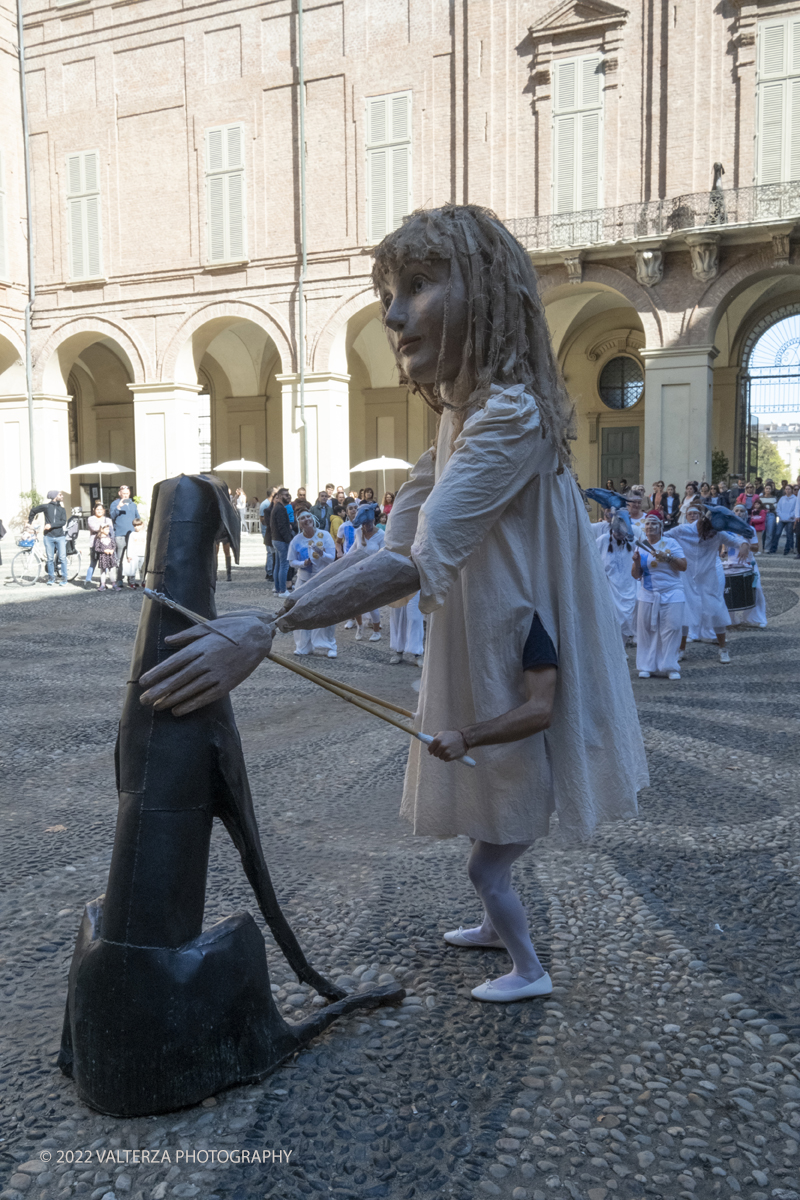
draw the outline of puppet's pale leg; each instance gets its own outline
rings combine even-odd
[[[480,931],[488,940],[501,939],[512,958],[514,971],[493,982],[495,986],[515,988],[538,979],[545,974],[531,941],[525,910],[511,883],[511,866],[528,848],[528,844],[509,844],[501,845],[475,840],[468,863],[468,875],[484,906],[486,916]]]

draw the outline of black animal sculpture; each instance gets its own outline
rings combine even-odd
[[[116,749],[119,808],[107,893],[87,905],[73,954],[59,1066],[74,1079],[80,1099],[102,1112],[125,1117],[155,1114],[194,1104],[224,1088],[260,1079],[347,1011],[401,1001],[404,992],[392,985],[349,996],[316,972],[308,963],[276,899],[261,846],[238,732],[228,697],[181,718],[141,705],[138,678],[172,652],[163,639],[187,627],[185,618],[145,598],[138,629]],[[203,616],[215,618],[215,541],[224,528],[238,557],[240,522],[223,483],[213,476],[181,476],[159,483],[154,490],[147,546],[147,584]],[[266,923],[297,976],[333,1002],[299,1025],[288,1025],[277,1011],[270,988],[264,940],[249,912],[233,915],[204,931],[202,926],[211,830],[214,816],[220,817],[236,846]]]

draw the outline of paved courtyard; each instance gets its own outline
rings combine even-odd
[[[453,1196],[544,1200],[745,1197],[749,1200],[800,1200],[800,856],[797,739],[800,563],[773,558],[762,560],[770,629],[733,634],[731,666],[722,667],[712,647],[692,645],[681,683],[633,680],[653,777],[637,819],[604,829],[587,848],[566,852],[554,838],[532,850],[517,871],[541,956],[557,984],[551,1000],[496,1007],[471,1001],[469,987],[506,968],[502,953],[446,949],[441,932],[476,919],[479,911],[464,871],[466,842],[413,839],[398,816],[406,737],[271,663],[261,667],[233,698],[267,857],[283,907],[314,965],[351,988],[389,974],[408,990],[402,1006],[342,1020],[270,1078],[166,1117],[122,1121],[85,1108],[56,1066],[68,969],[83,904],[104,891],[116,819],[113,748],[141,596],[0,585],[0,653],[3,662],[0,988],[4,1048],[0,1065],[0,1197],[223,1200]],[[370,645],[339,629],[340,658],[319,668],[410,707],[420,675],[412,666],[389,667],[388,638]],[[208,886],[207,923],[255,906],[233,847],[220,827],[215,830]],[[221,610],[266,602],[256,538],[230,583],[218,584]],[[314,995],[296,982],[268,937],[272,985],[289,1020],[313,1011]]]

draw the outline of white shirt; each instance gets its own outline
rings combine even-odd
[[[657,562],[654,567],[654,556],[640,549],[641,563],[643,574],[638,582],[637,597],[640,601],[651,603],[656,595],[660,596],[661,603],[684,603],[685,597],[681,574],[675,566]],[[678,558],[686,558],[682,546],[672,537],[663,537],[653,546],[656,550],[669,553]]]

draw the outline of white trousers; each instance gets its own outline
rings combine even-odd
[[[423,655],[424,647],[424,627],[423,618],[419,608],[419,595],[415,594],[405,607],[390,608],[390,649],[398,653],[407,653],[415,655]]]
[[[684,606],[683,602],[657,605],[657,615],[653,616],[653,603],[639,600],[637,604],[637,641],[636,664],[637,670],[658,674],[666,674],[680,670],[677,656],[682,633]],[[655,623],[655,629],[650,628]]]
[[[325,651],[336,650],[335,625],[311,630],[294,630],[295,649],[302,654],[310,654],[312,650],[320,650]]]

